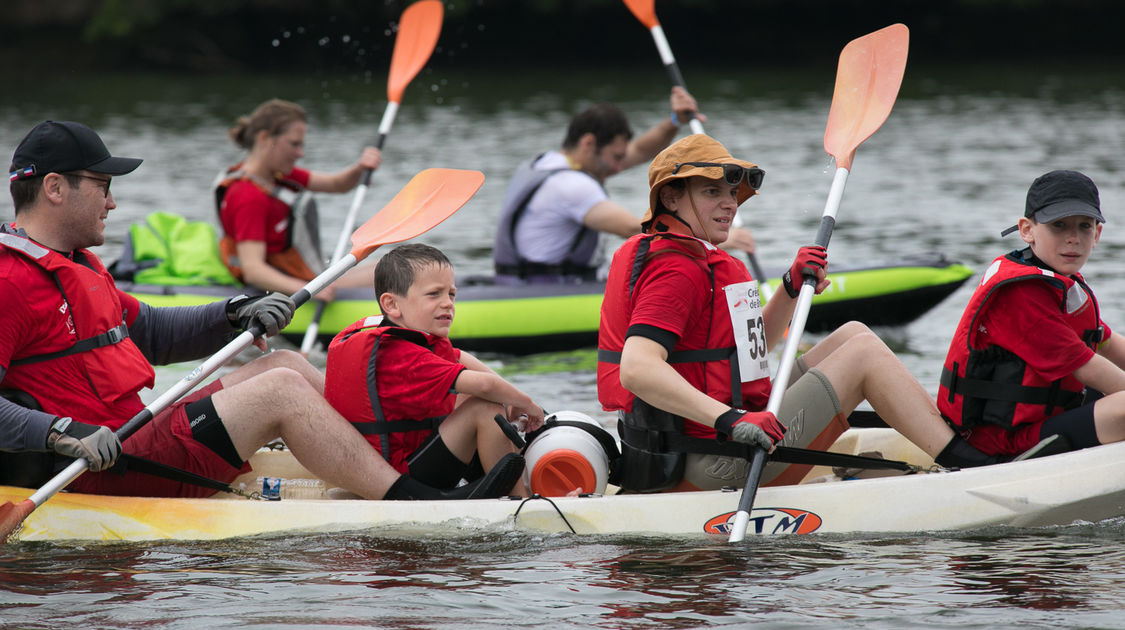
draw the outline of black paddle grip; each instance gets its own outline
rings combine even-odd
[[[665,66],[671,79],[673,85],[683,87],[686,91],[686,86],[682,75],[676,63],[672,62]]]
[[[749,514],[754,502],[761,477],[767,458],[767,454],[766,450],[759,447],[754,447],[749,471],[747,476],[746,483],[738,505],[738,510],[743,511]]]
[[[499,414],[494,415],[494,419],[506,436],[520,451],[526,447],[526,442],[520,435],[516,427],[505,418],[503,414]]]
[[[827,248],[834,228],[835,222],[834,218],[830,216],[822,216],[818,231],[815,240],[813,244]]]

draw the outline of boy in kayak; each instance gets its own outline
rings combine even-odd
[[[481,489],[470,498],[494,497],[509,493],[526,495],[521,477],[524,461],[496,421],[499,413],[533,431],[543,424],[543,410],[528,396],[471,355],[453,347],[447,336],[454,317],[455,282],[452,264],[440,250],[418,243],[398,246],[379,260],[375,272],[375,292],[383,315],[362,319],[339,333],[328,347],[325,395],[328,401],[363,434],[377,452],[404,476],[390,490],[412,492],[410,484],[421,482],[442,489],[454,489],[461,479],[476,480]]]
[[[1101,320],[1096,298],[1080,272],[1098,242],[1104,222],[1097,185],[1081,172],[1056,169],[1034,180],[1027,192],[1024,215],[1004,235],[1017,230],[1026,247],[996,258],[984,274],[957,327],[943,367],[937,403],[940,410],[966,440],[987,454],[1016,455],[1055,435],[1057,450],[1080,449],[1125,439],[1125,345]]]
[[[372,453],[362,438],[323,398],[323,375],[295,352],[275,351],[230,372],[160,412],[122,444],[113,431],[145,409],[138,392],[155,384],[151,363],[164,364],[202,358],[225,346],[238,330],[259,322],[270,337],[289,324],[295,304],[282,293],[253,298],[242,296],[201,306],[154,308],[119,290],[99,259],[86,248],[104,245],[105,218],[118,206],[110,187],[113,179],[135,171],[141,159],[112,157],[95,131],[80,123],[47,121],[35,126],[16,148],[10,168],[10,189],[15,209],[14,222],[0,224],[0,292],[6,304],[0,311],[0,455],[0,482],[38,487],[73,458],[86,458],[91,469],[67,486],[70,490],[100,494],[147,496],[208,496],[216,491],[181,480],[124,469],[109,471],[123,452],[227,483],[250,469],[245,461],[264,444],[281,437],[300,462],[318,477],[366,498],[381,499],[401,475]]]
[[[627,238],[640,232],[639,219],[626,208],[610,200],[604,188],[606,179],[636,165],[647,163],[673,140],[680,126],[694,117],[706,120],[698,111],[695,99],[681,87],[673,87],[670,97],[671,114],[635,139],[625,114],[616,106],[605,103],[591,106],[571,119],[561,149],[546,152],[518,167],[511,181],[502,206],[493,251],[497,283],[506,284],[537,283],[568,283],[595,279],[599,258],[600,232]],[[754,245],[751,233],[744,228],[735,228],[725,246],[752,252]]]
[[[725,240],[738,205],[755,194],[765,175],[756,165],[732,157],[722,144],[703,134],[686,137],[657,155],[649,168],[650,206],[643,223],[645,232],[626,241],[613,258],[601,313],[598,360],[598,395],[604,409],[620,411],[619,432],[622,438],[621,487],[636,492],[704,490],[743,485],[748,472],[749,443],[771,451],[775,444],[825,450],[847,427],[847,416],[865,398],[888,423],[944,466],[969,466],[990,463],[990,459],[963,441],[942,420],[931,397],[880,339],[858,321],[845,324],[798,358],[777,418],[765,408],[772,386],[767,356],[770,348],[785,335],[804,275],[815,277],[817,294],[827,288],[825,248],[803,246],[783,280],[785,291],[777,291],[763,308],[758,289],[744,265],[715,246]],[[761,483],[798,483],[810,467],[768,463]]]

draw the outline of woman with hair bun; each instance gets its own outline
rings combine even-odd
[[[382,153],[375,147],[365,147],[355,164],[334,173],[307,170],[295,165],[303,155],[308,122],[305,110],[297,104],[279,99],[272,99],[260,105],[249,116],[242,116],[228,132],[231,140],[249,152],[243,161],[227,169],[219,176],[215,186],[216,204],[224,234],[220,247],[224,262],[235,276],[245,283],[264,290],[293,294],[324,268],[324,258],[320,249],[316,212],[312,192],[345,193],[357,187],[366,169],[378,169]],[[321,292],[317,298],[331,300],[336,287],[366,287],[372,284],[371,265],[353,270]]]

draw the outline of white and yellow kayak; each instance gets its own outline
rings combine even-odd
[[[12,540],[30,541],[149,540],[211,540],[246,536],[354,531],[396,531],[457,532],[504,529],[602,535],[727,536],[740,494],[734,491],[528,499],[402,502],[331,498],[340,494],[314,480],[298,481],[309,476],[286,452],[262,451],[252,461],[256,472],[233,483],[253,485],[260,476],[283,476],[281,501],[264,501],[239,498],[179,499],[98,496],[61,492],[32,513]],[[800,485],[760,488],[749,523],[748,535],[966,530],[998,526],[1035,527],[1094,521],[1125,515],[1125,442],[1070,453],[975,469],[842,480],[828,469],[813,468]],[[929,459],[891,430],[870,428],[848,430],[831,450],[854,454],[878,451],[885,457],[929,467]],[[0,486],[0,501],[19,502],[31,494],[31,490]],[[302,494],[320,498],[290,498]]]

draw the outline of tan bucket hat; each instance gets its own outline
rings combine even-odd
[[[734,158],[722,144],[705,134],[693,134],[674,143],[665,149],[653,159],[648,174],[650,186],[650,200],[649,207],[642,220],[642,228],[647,230],[655,215],[660,189],[668,182],[674,179],[698,176],[710,179],[724,179],[724,169],[720,166],[698,166],[686,164],[690,162],[708,162],[720,164],[733,164],[747,169],[756,168],[756,164]],[[756,193],[744,177],[740,183],[737,197],[739,205]]]

